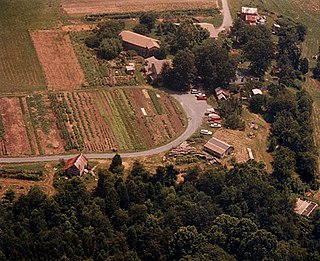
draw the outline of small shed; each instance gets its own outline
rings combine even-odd
[[[68,160],[63,168],[66,174],[72,176],[81,176],[83,173],[88,163],[88,159],[81,153],[75,157]]]
[[[126,66],[126,73],[130,75],[134,75],[135,71],[135,64],[133,63],[128,63],[130,64]]]
[[[297,198],[296,205],[294,212],[300,215],[302,215],[308,217],[315,209],[315,208],[319,205],[315,203],[307,200],[302,200],[304,199]]]
[[[234,149],[233,147],[225,142],[218,139],[214,137],[212,137],[204,146],[204,150],[210,154],[211,154],[219,158],[222,158],[230,154]]]
[[[219,87],[215,89],[215,93],[218,100],[227,100],[230,96],[230,92],[227,90],[221,87]]]

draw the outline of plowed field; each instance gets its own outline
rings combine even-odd
[[[84,75],[73,49],[70,38],[66,32],[58,30],[39,30],[31,33],[32,39],[41,64],[44,71],[48,88],[52,90],[70,90],[79,88],[85,81]]]
[[[62,0],[62,7],[67,13],[71,15],[88,14],[111,13],[122,13],[126,12],[147,11],[179,10],[194,9],[200,8],[204,9],[215,8],[216,6],[216,0],[172,0],[174,1],[166,0],[147,0],[149,1],[135,0]]]
[[[46,155],[80,151],[87,152],[135,151],[144,150],[162,145],[180,135],[186,127],[184,115],[176,101],[164,93],[147,88],[138,88],[121,88],[109,90],[52,93],[48,94],[39,94],[10,98],[1,98],[0,103],[0,154],[9,156],[32,155]]]

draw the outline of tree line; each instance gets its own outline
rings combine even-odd
[[[229,171],[223,167],[203,169],[197,167],[189,169],[185,174],[183,182],[176,182],[179,171],[173,165],[159,166],[154,174],[147,171],[139,161],[135,162],[127,179],[123,179],[123,169],[120,156],[116,157],[108,170],[100,171],[97,187],[90,193],[82,182],[77,176],[63,183],[54,196],[48,197],[37,188],[32,188],[29,193],[14,200],[12,193],[7,193],[0,203],[0,260],[171,260],[319,260],[319,237],[320,225],[318,212],[309,220],[293,213],[295,199],[286,191],[278,189],[280,181],[264,171],[264,165],[253,161],[234,165]]]

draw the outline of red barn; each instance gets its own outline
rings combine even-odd
[[[83,173],[88,163],[88,159],[82,154],[79,154],[79,155],[73,158],[69,159],[66,163],[64,167],[64,170],[67,175],[74,176],[81,176]]]
[[[240,16],[245,22],[249,24],[254,25],[257,23],[258,17],[258,10],[257,8],[243,7],[241,9]]]

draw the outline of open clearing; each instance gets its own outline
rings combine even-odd
[[[199,8],[204,9],[214,8],[217,7],[215,0],[172,0],[174,1],[166,0],[152,0],[146,1],[138,0],[62,0],[62,6],[65,11],[70,15],[92,14],[111,13],[123,13],[127,12],[148,11],[155,11],[176,10],[199,9]]]
[[[270,125],[264,121],[264,120],[260,115],[254,114],[249,112],[247,108],[244,108],[243,117],[245,121],[245,131],[241,131],[228,129],[223,128],[218,130],[214,133],[214,137],[222,140],[233,146],[235,150],[233,154],[236,158],[238,162],[244,162],[249,160],[247,149],[248,147],[252,150],[255,160],[260,161],[266,164],[266,170],[271,173],[272,169],[271,165],[272,159],[271,155],[267,151],[267,141],[269,134],[270,129]],[[257,130],[249,128],[253,122],[258,126]]]
[[[69,36],[66,32],[58,30],[39,30],[31,33],[32,39],[41,64],[45,74],[47,85],[50,90],[70,90],[80,88],[81,85],[85,83],[84,77],[83,73],[72,46]]]
[[[9,98],[0,98],[0,111],[4,132],[1,138],[2,149],[0,154],[7,156],[36,155],[48,155],[79,151],[88,152],[106,152],[117,151],[124,152],[144,150],[162,145],[180,135],[186,127],[185,115],[176,100],[164,93],[156,91],[148,87],[144,88],[135,87],[99,91],[93,90],[89,92],[69,92],[45,94],[40,94]]]
[[[42,191],[48,195],[53,195],[55,191],[53,185],[53,181],[55,172],[54,167],[55,163],[26,163],[22,164],[0,164],[0,198],[4,195],[7,190],[14,190],[18,196],[22,194],[27,194],[31,187],[38,186]],[[41,180],[27,180],[38,173],[41,173]],[[24,175],[24,177],[21,176]]]

